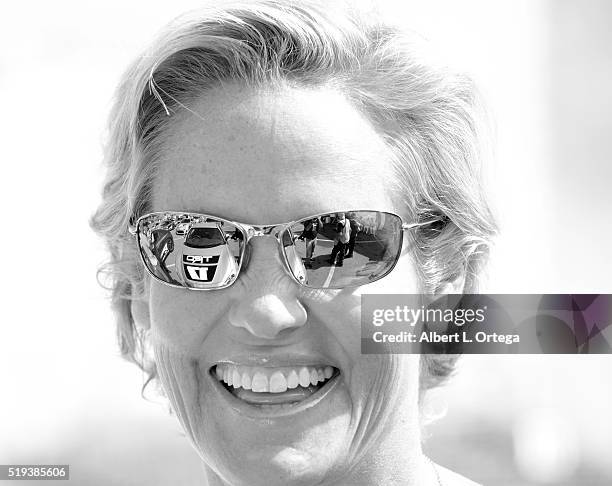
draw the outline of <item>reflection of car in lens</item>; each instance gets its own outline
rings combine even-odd
[[[212,284],[226,284],[237,274],[237,262],[229,247],[226,234],[222,229],[221,224],[214,222],[193,224],[188,231],[180,253],[181,271],[185,282],[194,287],[208,287]]]
[[[282,241],[286,257],[290,267],[292,269],[295,276],[301,283],[307,284],[307,276],[305,268],[301,258],[298,254],[295,244],[296,237],[289,228],[282,234]]]
[[[182,236],[186,234],[189,228],[190,224],[189,222],[184,222],[177,225],[175,233],[179,236]]]

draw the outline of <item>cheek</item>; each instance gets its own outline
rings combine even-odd
[[[399,407],[399,402],[414,415],[418,397],[419,375],[419,355],[369,355],[361,353],[361,295],[368,294],[418,293],[420,288],[416,270],[410,255],[404,255],[390,274],[377,282],[351,291],[343,291],[322,295],[309,307],[316,321],[326,323],[325,332],[332,333],[339,348],[335,354],[345,357],[344,369],[345,383],[353,405],[353,416],[357,421],[357,427],[363,427],[371,433],[387,418],[390,410]]]
[[[206,438],[214,437],[218,440],[228,441],[230,436],[215,419],[216,405],[210,402],[211,391],[208,385],[205,375],[207,367],[202,368],[201,359],[206,353],[206,340],[219,318],[225,313],[227,299],[222,300],[209,293],[205,296],[198,292],[183,291],[164,286],[154,284],[151,290],[151,340],[158,376],[168,399],[177,418],[191,443],[207,462],[230,464],[238,458],[231,456],[235,449],[212,446]]]
[[[373,437],[380,426],[389,419],[389,414],[400,409],[407,413],[405,421],[414,421],[417,416],[419,380],[419,355],[369,355],[361,353],[361,295],[368,294],[420,293],[420,285],[415,266],[409,255],[405,254],[398,262],[393,271],[386,277],[369,285],[358,288],[351,292],[340,293],[328,302],[329,313],[325,322],[334,323],[331,329],[346,354],[349,365],[346,374],[347,384],[354,408],[353,416],[358,418],[356,427],[365,429],[367,436]]]
[[[415,266],[409,255],[403,255],[392,272],[382,279],[371,284],[348,291],[341,291],[334,295],[330,293],[327,298],[320,298],[311,308],[314,313],[319,313],[318,318],[323,322],[328,323],[329,329],[335,336],[337,341],[341,345],[353,366],[365,355],[361,355],[361,301],[362,295],[379,294],[415,294],[420,292],[420,285]]]
[[[197,358],[201,352],[203,342],[219,320],[226,314],[229,306],[228,300],[222,293],[208,292],[198,292],[169,287],[153,280],[150,289],[151,336],[154,342],[162,343],[171,349],[190,357]]]

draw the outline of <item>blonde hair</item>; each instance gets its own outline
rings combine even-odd
[[[110,279],[113,306],[117,317],[121,353],[151,373],[155,372],[144,361],[129,302],[143,295],[144,272],[138,256],[136,245],[128,231],[129,220],[148,211],[152,181],[155,176],[157,158],[174,115],[209,88],[224,82],[239,82],[249,86],[329,86],[337,88],[366,115],[395,154],[395,165],[407,208],[416,221],[437,218],[441,223],[420,229],[414,235],[415,255],[424,293],[432,292],[461,275],[466,275],[465,292],[474,291],[496,227],[480,183],[483,138],[481,131],[482,112],[476,88],[470,78],[424,57],[419,38],[355,13],[316,3],[269,0],[234,3],[193,12],[172,22],[140,57],[127,69],[118,87],[109,120],[109,131],[105,151],[106,173],[102,201],[91,221],[93,229],[107,241],[111,260],[102,270]],[[441,382],[452,370],[456,356],[429,356],[423,362],[422,384],[426,388]]]

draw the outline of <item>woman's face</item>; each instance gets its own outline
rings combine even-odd
[[[347,468],[361,467],[380,452],[384,437],[392,437],[396,428],[401,430],[405,448],[418,447],[418,358],[364,355],[360,352],[360,295],[364,293],[418,293],[416,271],[409,252],[405,251],[394,271],[382,280],[361,288],[342,290],[314,290],[300,287],[285,270],[274,235],[253,238],[249,263],[233,286],[218,291],[191,291],[168,287],[150,278],[147,283],[150,328],[159,375],[179,419],[207,466],[220,478],[234,485],[314,484],[335,474],[346,474]],[[341,209],[373,209],[405,215],[400,195],[396,194],[390,154],[370,123],[338,93],[324,90],[287,89],[268,92],[252,91],[240,86],[227,86],[209,91],[178,116],[167,138],[153,190],[153,211],[170,210],[200,212],[250,224],[280,223]],[[215,375],[216,366],[249,374],[251,380],[278,380],[280,372],[286,380],[294,371],[300,380],[306,372],[331,366],[336,376],[319,388],[298,386],[288,398],[269,392],[232,393]]]

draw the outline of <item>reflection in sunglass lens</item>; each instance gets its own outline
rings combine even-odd
[[[389,213],[372,211],[355,211],[346,213],[330,213],[314,218],[305,219],[291,226],[283,235],[283,246],[286,258],[294,276],[301,282],[310,287],[319,288],[340,288],[366,284],[382,278],[392,270],[401,251],[402,239],[401,219],[397,216]]]
[[[220,288],[230,284],[237,278],[244,242],[244,236],[240,229],[228,221],[197,214],[168,212],[153,214],[140,220],[138,227],[138,243],[143,260],[149,271],[157,278],[163,282],[183,287],[205,289]]]

